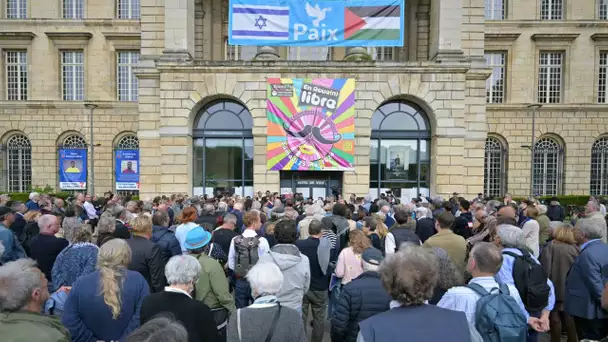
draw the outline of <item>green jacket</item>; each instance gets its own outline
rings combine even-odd
[[[544,246],[550,237],[551,226],[551,222],[547,215],[545,214],[541,214],[543,215],[539,215],[536,219],[539,224],[539,244],[540,246]]]
[[[230,293],[227,279],[223,269],[219,262],[203,253],[196,256],[202,268],[200,277],[196,284],[195,290],[195,299],[202,302],[210,308],[215,309],[222,307],[226,308],[230,313],[236,310],[234,299]]]
[[[68,331],[57,318],[50,316],[46,316],[36,313],[22,311],[17,312],[4,312],[0,313],[0,340],[3,342],[28,342],[33,341],[56,342],[71,342],[70,336]]]

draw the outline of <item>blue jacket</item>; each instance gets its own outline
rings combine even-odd
[[[28,200],[25,204],[28,209],[28,211],[36,211],[40,210],[40,208],[39,204],[34,202],[30,200]]]
[[[390,309],[390,303],[392,299],[383,287],[379,273],[375,272],[365,272],[343,287],[331,321],[331,338],[332,342],[355,342],[359,331],[359,322]]]
[[[96,268],[97,258],[99,248],[95,245],[90,243],[76,243],[67,247],[59,253],[52,268],[53,291],[55,291],[62,286],[72,286],[75,281],[80,277],[94,272]]]
[[[602,309],[601,302],[602,291],[604,287],[605,279],[603,279],[601,271],[602,267],[608,266],[608,245],[599,240],[595,240],[590,242],[582,248],[580,254],[574,262],[566,279],[565,304],[565,311],[572,316],[588,319],[601,319],[608,318],[608,314]]]
[[[158,245],[161,253],[161,257],[165,265],[171,257],[182,254],[182,251],[179,242],[175,236],[175,233],[171,231],[165,227],[154,225],[153,228],[153,233],[151,241]]]
[[[5,249],[4,253],[0,257],[0,264],[4,264],[11,261],[17,260],[21,258],[25,258],[26,256],[25,252],[17,240],[12,230],[0,223],[0,239]]]
[[[100,282],[100,275],[99,271],[80,277],[74,284],[66,302],[62,318],[62,322],[69,331],[72,341],[77,342],[120,341],[125,341],[127,336],[140,325],[140,309],[144,299],[150,292],[148,284],[141,274],[135,271],[125,270],[126,274],[120,293],[122,310],[118,318],[114,320],[110,309],[105,303],[99,292]]]

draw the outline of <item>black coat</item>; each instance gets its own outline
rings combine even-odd
[[[115,231],[114,229],[113,235],[114,237],[124,239],[129,239],[131,238],[131,234],[128,227],[120,221],[116,219]]]
[[[200,225],[203,223],[207,223],[211,225],[215,229],[218,225],[218,220],[217,216],[213,215],[201,215],[195,222],[196,224]]]
[[[359,327],[358,323],[377,314],[384,312],[390,309],[390,303],[392,299],[383,287],[379,273],[375,272],[365,272],[343,287],[331,321],[331,338],[332,342],[355,342],[359,331]]]
[[[22,245],[26,238],[25,230],[26,222],[22,215],[17,213],[14,216],[15,220],[14,220],[13,224],[11,224],[10,228],[14,233],[16,235],[19,242]]]
[[[150,287],[151,292],[159,292],[163,291],[165,286],[164,267],[165,265],[162,260],[162,255],[159,246],[144,237],[134,236],[130,239],[126,240],[131,249],[132,255],[131,263],[129,264],[128,269],[139,272],[146,280]]]
[[[423,244],[425,241],[436,233],[435,225],[435,221],[427,216],[416,221],[416,234]]]
[[[565,211],[563,207],[561,205],[557,204],[558,205],[549,205],[547,208],[547,212],[546,214],[548,218],[552,221],[564,221],[565,217]]]
[[[454,233],[461,236],[466,240],[472,236],[472,226],[473,220],[471,212],[463,212],[460,216],[455,219],[452,229]],[[471,225],[468,224],[471,223]]]
[[[160,248],[162,260],[165,265],[171,257],[182,254],[181,246],[175,236],[174,232],[168,230],[168,228],[154,225],[153,228],[153,235],[151,241],[158,245],[158,246]]]

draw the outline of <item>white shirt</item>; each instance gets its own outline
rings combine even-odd
[[[96,211],[93,205],[89,202],[84,202],[83,207],[86,210],[88,218],[90,219],[94,219],[98,218]]]
[[[181,289],[169,287],[165,287],[164,290],[164,291],[169,292],[179,293],[187,295],[188,297],[192,299],[192,295],[187,292]]]
[[[394,236],[392,233],[388,233],[385,239],[385,254],[394,254],[396,250],[396,244]]]
[[[182,251],[182,253],[186,253],[187,249],[185,245],[187,234],[194,228],[199,226],[197,224],[193,222],[189,222],[189,223],[182,224],[177,227],[175,232],[175,236],[178,241],[180,244]]]
[[[228,266],[231,270],[235,270],[236,259],[236,255],[235,251],[234,242],[235,236],[231,241],[228,258]],[[268,242],[264,237],[260,237],[259,240],[258,250],[258,254],[259,258],[265,253],[269,253],[270,249]],[[257,236],[257,232],[252,229],[245,229],[241,236],[247,238],[251,238]]]

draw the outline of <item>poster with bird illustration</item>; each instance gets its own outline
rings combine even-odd
[[[316,79],[268,78],[267,83],[267,166],[268,170],[317,171],[348,171],[354,169],[355,125],[355,79]]]

